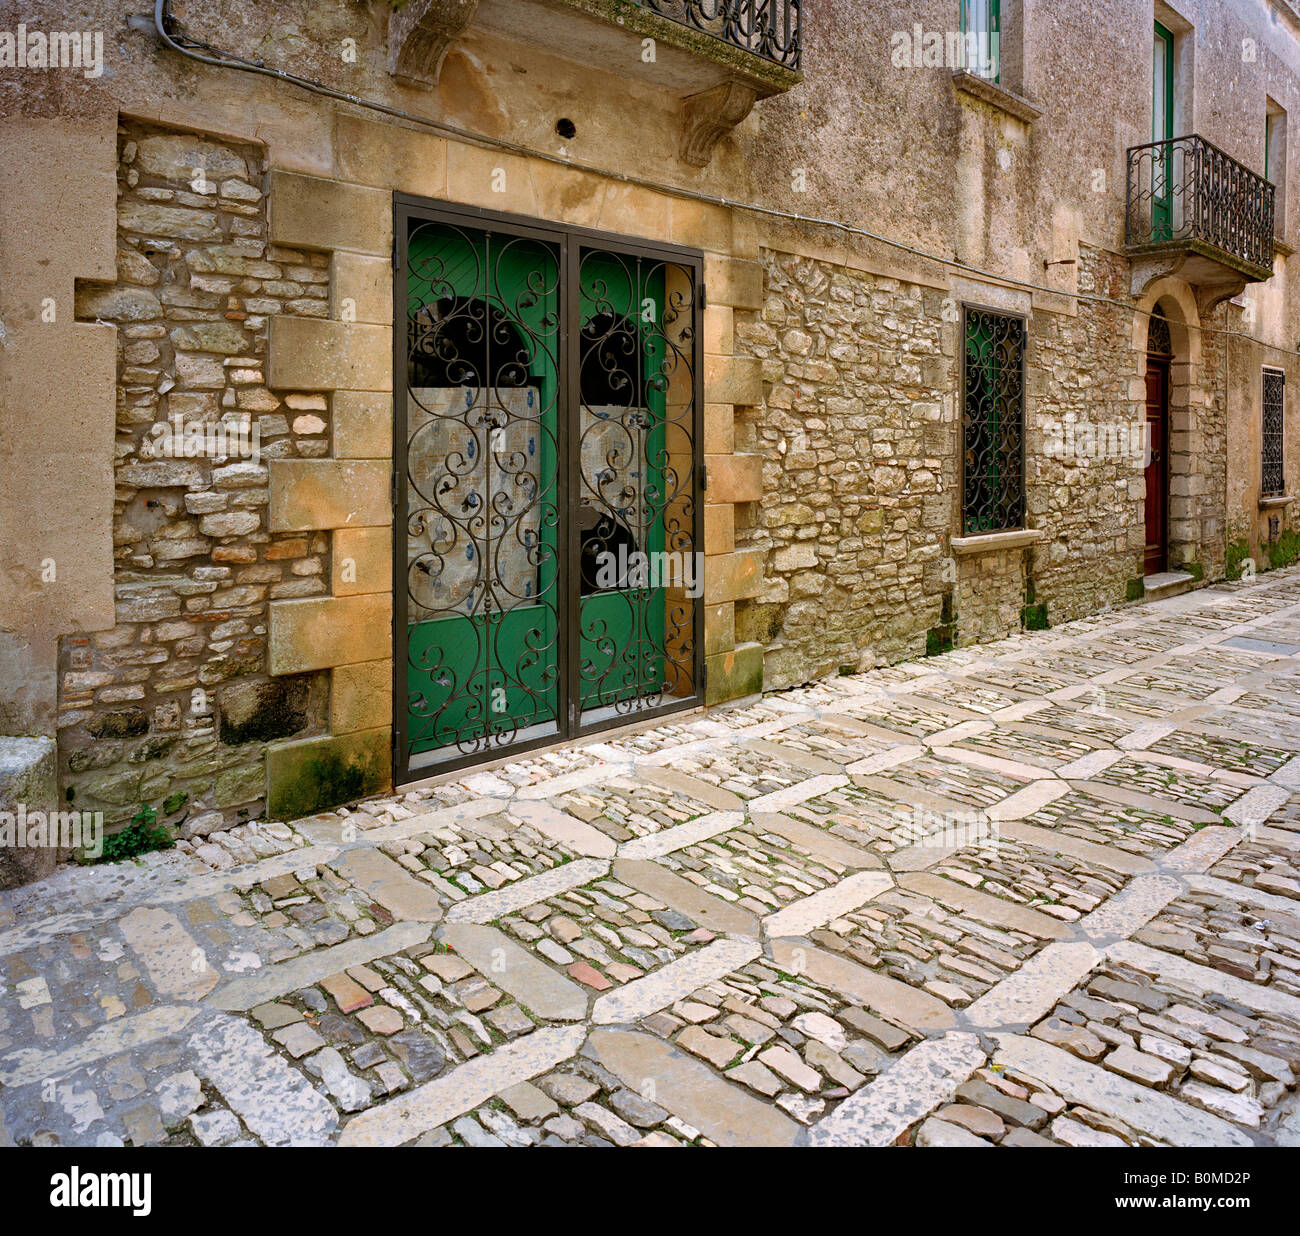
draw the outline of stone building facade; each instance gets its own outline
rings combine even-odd
[[[1123,0],[1075,8],[1002,0],[998,74],[950,59],[962,33],[958,0],[780,2],[767,42],[651,0],[413,0],[395,13],[383,0],[168,6],[163,35],[128,5],[101,1],[77,14],[77,27],[104,33],[102,73],[0,65],[0,153],[20,173],[0,183],[0,414],[6,474],[30,479],[0,499],[6,590],[0,601],[0,732],[50,739],[58,759],[53,796],[124,826],[144,806],[191,835],[256,816],[293,817],[384,789],[413,770],[403,755],[405,640],[394,551],[407,379],[395,358],[403,201],[523,221],[559,244],[656,245],[704,285],[691,319],[691,396],[699,418],[684,476],[699,466],[700,622],[659,654],[690,664],[677,697],[696,707],[983,640],[1290,559],[1300,464],[1289,401],[1284,404],[1280,490],[1264,399],[1300,382],[1300,318],[1288,278],[1297,160],[1286,161],[1286,117],[1300,112],[1300,14],[1285,0],[1268,16],[1246,0],[1199,5]],[[1153,28],[1169,35],[1173,139],[1201,137],[1244,168],[1230,208],[1254,218],[1267,151],[1278,223],[1266,260],[1183,237],[1181,212],[1150,245],[1129,233],[1131,154],[1153,135]],[[1168,324],[1163,569],[1150,570],[1149,481],[1142,449],[1152,314]],[[975,320],[992,322],[1024,362],[1001,366],[996,428],[971,429]],[[259,450],[158,457],[155,444],[192,427]],[[27,30],[61,30],[74,19],[40,2],[20,14]],[[972,493],[998,491],[1018,503],[1016,515],[975,513]],[[1001,443],[977,485],[972,433]],[[17,29],[19,13],[0,5],[0,29]]]

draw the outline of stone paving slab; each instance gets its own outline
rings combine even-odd
[[[1173,1146],[1251,1146],[1251,1137],[1227,1121],[1130,1080],[1081,1061],[1069,1053],[1035,1039],[1012,1035],[999,1035],[995,1062],[1047,1081],[1064,1099],[1085,1104]]]
[[[0,895],[0,1140],[16,1144],[655,1145],[1225,1145],[1300,1144],[1300,569],[1287,570],[907,664],[823,682],[571,749],[554,750],[288,824],[253,822],[122,866],[63,870],[41,884]]]
[[[807,1138],[810,1145],[839,1146],[888,1146],[954,1094],[957,1088],[988,1058],[976,1035],[954,1031],[916,1046],[880,1078],[866,1086],[837,1108],[835,1112],[809,1131]]]

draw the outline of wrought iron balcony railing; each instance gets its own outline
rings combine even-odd
[[[1262,280],[1270,276],[1274,252],[1275,186],[1200,136],[1192,135],[1170,140],[1145,144],[1128,150],[1126,246],[1149,251],[1188,247]]]
[[[801,54],[800,12],[802,0],[637,0],[642,6],[660,15],[792,70],[799,70]]]

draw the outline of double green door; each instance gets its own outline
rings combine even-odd
[[[682,277],[680,264],[514,226],[470,226],[468,220],[404,216],[406,246],[398,283],[406,313],[405,384],[399,383],[397,589],[399,774],[490,757],[686,697],[681,659],[693,650],[693,614],[661,566],[666,545],[693,547],[693,492],[694,468],[683,464],[694,436],[694,330],[665,299]]]

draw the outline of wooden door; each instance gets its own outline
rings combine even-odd
[[[1146,376],[1146,419],[1149,449],[1145,469],[1145,575],[1166,571],[1168,560],[1168,418],[1169,362],[1165,357],[1148,356]]]

